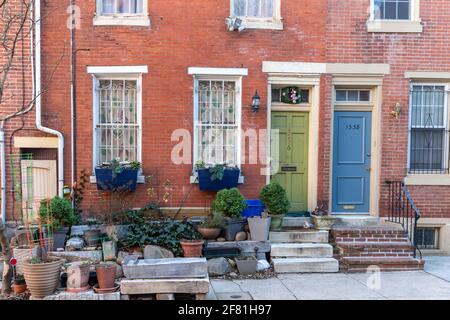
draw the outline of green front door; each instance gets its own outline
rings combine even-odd
[[[272,129],[279,129],[279,141],[277,149],[276,134],[272,140],[272,168],[277,168],[276,164],[278,161],[278,166],[277,173],[270,178],[275,181],[281,184],[287,191],[289,199],[291,202],[291,212],[308,211],[308,206],[307,202],[308,196],[308,178],[307,174],[308,170],[308,152],[309,114],[304,112],[272,112],[271,123]],[[275,150],[278,149],[278,154]]]

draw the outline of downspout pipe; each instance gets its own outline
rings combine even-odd
[[[41,0],[35,0],[35,39],[36,43],[35,48],[35,66],[36,70],[35,75],[35,93],[36,115],[36,125],[37,129],[43,132],[58,136],[58,195],[62,198],[64,195],[64,137],[62,133],[56,130],[46,127],[42,125],[42,112],[41,97],[42,93],[41,82]]]
[[[5,165],[6,167],[5,150],[5,138],[4,121],[2,121],[0,127],[0,164],[1,186],[1,225],[5,226],[6,222],[6,172]]]

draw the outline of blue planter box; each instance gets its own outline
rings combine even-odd
[[[137,183],[138,170],[132,169],[125,169],[120,173],[113,178],[112,169],[96,168],[95,170],[97,186],[97,190],[110,191],[123,191],[121,192],[135,191]]]
[[[217,179],[213,181],[211,179],[211,175],[209,169],[200,169],[197,171],[198,173],[199,186],[201,191],[219,191],[225,189],[230,189],[238,186],[238,184],[240,173],[240,169],[236,168],[225,168],[223,178],[222,180]]]
[[[258,216],[256,217],[261,217],[265,207],[261,200],[244,200],[247,204],[247,208],[246,208],[241,215],[246,218],[253,217]]]

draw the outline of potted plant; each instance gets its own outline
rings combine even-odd
[[[209,240],[213,240],[217,238],[220,234],[225,225],[223,214],[219,212],[213,212],[208,218],[208,219],[199,226],[198,227],[198,231],[201,235],[202,233],[203,238]]]
[[[180,242],[183,251],[184,257],[201,257],[204,243],[204,240],[198,240],[194,239],[192,240],[181,239]]]
[[[277,230],[281,229],[282,224],[284,216],[289,211],[290,207],[290,202],[288,198],[286,190],[282,186],[276,182],[272,181],[261,190],[260,197],[261,200],[267,208],[270,214],[271,218],[271,230]]]
[[[311,214],[312,221],[314,225],[315,228],[319,230],[331,230],[331,229],[334,224],[336,220],[336,218],[329,214],[329,212],[326,205],[322,204],[322,205],[318,206]]]
[[[237,167],[229,166],[222,164],[217,164],[213,166],[207,166],[204,162],[200,161],[195,166],[198,177],[199,185],[201,191],[216,191],[233,188],[238,186],[238,184],[240,173],[240,169]]]
[[[257,271],[257,260],[255,257],[251,256],[244,256],[236,258],[236,263],[238,270],[241,275],[248,275],[255,274]]]
[[[229,241],[234,241],[237,233],[244,230],[246,220],[241,217],[241,213],[246,209],[247,205],[244,197],[236,187],[231,189],[226,189],[222,190],[217,193],[216,198],[212,204],[212,208],[214,212],[218,212],[222,213],[225,218],[225,238]]]
[[[269,217],[267,211],[264,211],[261,217],[258,216],[252,217],[247,218],[247,219],[249,226],[252,241],[267,241],[269,236],[269,232],[271,223],[271,217]]]
[[[39,215],[41,222],[46,224],[53,231],[47,233],[52,233],[53,239],[53,247],[49,250],[55,251],[58,249],[64,249],[66,238],[71,226],[78,222],[78,215],[76,215],[71,203],[68,199],[61,198],[57,196],[50,200],[46,199],[42,200],[40,204]]]
[[[98,227],[98,223],[97,219],[93,218],[90,218],[86,220],[86,221],[88,225],[88,230],[84,230],[83,233],[83,237],[87,246],[90,247],[96,247],[100,245],[101,231]]]
[[[118,191],[123,192],[127,192],[136,190],[137,179],[138,173],[141,167],[140,163],[136,161],[132,162],[121,162],[117,159],[113,159],[111,162],[102,164],[101,166],[95,168],[96,181],[98,190],[104,190],[116,192]]]
[[[60,278],[61,270],[63,263],[62,259],[54,258],[48,258],[45,254],[41,254],[24,261],[23,266],[23,272],[27,286],[33,298],[41,299],[52,294],[56,291]]]
[[[67,280],[66,284],[68,292],[82,292],[90,289],[89,283],[88,285],[90,274],[90,264],[85,262],[76,262],[71,264],[67,268]]]
[[[104,293],[108,292],[112,292],[116,290],[115,277],[116,279],[116,265],[114,264],[102,263],[96,266],[96,273],[98,282],[98,286],[94,287],[98,292],[102,292]]]
[[[24,277],[22,276],[24,275],[16,275],[14,279],[13,288],[14,294],[19,295],[17,294],[21,294],[25,292],[27,288],[27,285]]]

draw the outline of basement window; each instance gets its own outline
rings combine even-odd
[[[97,0],[96,5],[96,15],[94,18],[94,25],[100,26],[103,25],[113,25],[146,26],[150,26],[150,21],[148,15],[148,0]]]
[[[433,250],[439,249],[439,232],[438,228],[435,228],[427,227],[425,228],[417,228],[417,235],[416,233],[417,239],[417,245],[419,249],[435,249]]]

